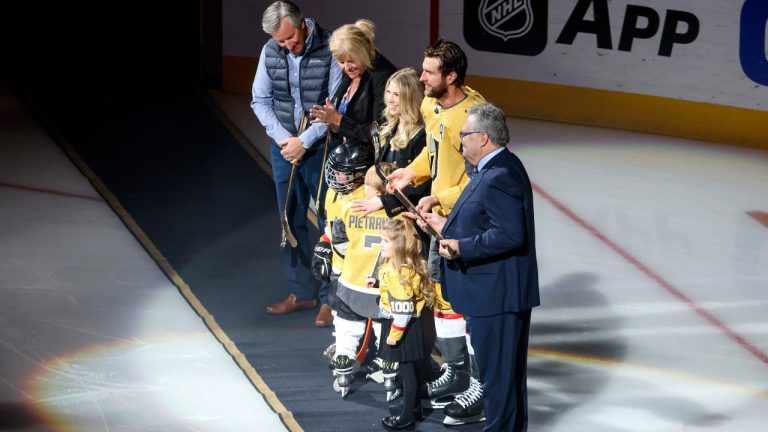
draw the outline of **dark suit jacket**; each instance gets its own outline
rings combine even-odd
[[[334,134],[334,141],[340,142],[342,137],[358,142],[372,143],[371,128],[373,120],[382,125],[382,114],[385,107],[384,96],[386,88],[386,83],[390,76],[397,70],[395,66],[378,52],[372,63],[372,69],[364,72],[357,90],[348,104],[346,112],[343,116],[340,124],[338,134]],[[333,98],[336,102],[336,108],[338,108],[344,95],[349,87],[351,80],[346,74],[342,73],[342,80]]]
[[[459,197],[443,228],[443,236],[447,239],[458,239],[461,258],[454,260],[442,260],[444,293],[456,311],[469,316],[489,316],[507,312],[519,312],[540,305],[535,243],[533,198],[531,184],[522,163],[517,156],[505,149],[494,157],[475,175]]]

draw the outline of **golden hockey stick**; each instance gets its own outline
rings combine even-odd
[[[298,242],[291,230],[288,218],[288,212],[289,204],[292,193],[292,185],[296,169],[296,165],[292,163],[291,172],[289,178],[288,185],[284,202],[284,206],[281,220],[282,230],[280,247],[285,247],[287,243],[293,248],[297,247]],[[308,122],[307,116],[302,112],[298,134],[299,135],[304,132],[307,126]]]

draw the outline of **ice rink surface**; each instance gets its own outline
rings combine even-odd
[[[511,147],[524,161],[535,188],[537,243],[543,306],[534,312],[530,356],[531,417],[545,421],[541,427],[532,424],[532,430],[571,431],[752,431],[768,429],[768,228],[763,222],[768,206],[768,152],[595,128],[521,120],[509,120],[514,139]]]
[[[513,151],[521,157],[534,184],[537,244],[543,306],[534,310],[529,358],[530,431],[654,431],[768,431],[768,152],[737,147],[605,129],[510,118]],[[286,427],[173,285],[102,198],[16,98],[3,89],[0,100],[0,374],[0,429],[83,431],[280,431]]]
[[[18,101],[3,91],[0,102],[0,299],[0,430],[52,431],[285,431],[281,421],[179,292],[99,194]]]

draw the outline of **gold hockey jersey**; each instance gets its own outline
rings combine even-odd
[[[461,151],[459,135],[467,116],[467,109],[472,106],[486,101],[481,95],[467,86],[463,86],[462,90],[468,96],[454,106],[444,108],[439,105],[437,99],[429,97],[424,98],[421,105],[421,112],[424,118],[427,141],[425,148],[409,166],[417,175],[416,182],[420,183],[432,177],[431,195],[437,195],[441,205],[434,210],[445,217],[449,214],[463,189],[469,181]]]
[[[368,214],[364,216],[360,213],[352,211],[350,201],[343,204],[339,215],[340,223],[334,224],[333,229],[333,237],[334,241],[346,238],[347,244],[341,272],[338,282],[337,296],[356,313],[364,317],[372,318],[377,316],[379,309],[375,299],[379,293],[377,288],[366,288],[366,278],[376,278],[377,265],[379,257],[382,227],[390,219],[383,209]]]
[[[401,267],[398,271],[391,262],[387,262],[378,272],[381,315],[393,319],[388,337],[400,341],[412,316],[419,317],[426,302],[419,290],[420,277],[411,268]]]
[[[333,273],[340,274],[342,270],[345,252],[347,247],[346,239],[337,239],[334,242],[333,231],[333,225],[341,222],[341,211],[345,204],[349,204],[352,200],[365,198],[364,189],[361,187],[347,194],[339,194],[334,190],[329,188],[326,193],[325,201],[326,219],[325,235],[331,239],[331,247],[333,254],[331,266]]]

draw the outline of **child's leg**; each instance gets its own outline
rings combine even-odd
[[[358,342],[365,332],[366,322],[357,320],[350,320],[343,317],[337,313],[333,324],[334,324],[336,339],[336,347],[335,354],[332,361],[334,367],[335,383],[335,388],[341,392],[342,398],[346,397],[353,378],[352,374],[358,346]]]
[[[413,409],[417,406],[418,390],[417,384],[416,365],[414,362],[404,362],[400,364],[400,376],[402,381],[404,394],[403,399],[403,404],[399,415],[393,416],[388,416],[382,419],[384,426],[389,429],[403,429],[414,424],[416,417]]]
[[[400,371],[399,371],[403,386],[403,405],[400,414],[402,424],[409,422],[414,418],[414,409],[416,406],[418,395],[418,388],[415,362],[404,362],[400,364]]]
[[[378,352],[378,350],[381,345],[381,326],[382,326],[381,322],[375,321],[376,320],[372,321],[372,328],[374,333],[375,339],[375,349],[374,351]]]
[[[356,356],[360,339],[364,335],[366,326],[366,321],[354,320],[350,320],[337,314],[334,320],[334,327],[336,342],[336,358],[340,355],[345,355],[354,360]]]

